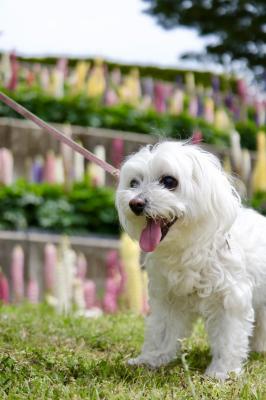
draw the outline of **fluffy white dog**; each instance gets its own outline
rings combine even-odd
[[[232,371],[239,373],[250,349],[261,352],[266,351],[266,219],[253,210],[242,208],[239,197],[216,157],[196,146],[180,142],[164,142],[153,147],[147,146],[126,160],[122,168],[116,199],[116,203],[121,223],[126,231],[133,239],[138,240],[142,250],[147,253],[146,265],[149,277],[149,298],[151,313],[147,319],[144,344],[140,355],[128,362],[133,365],[146,364],[156,368],[174,359],[180,350],[180,339],[190,336],[194,320],[200,315],[204,320],[212,351],[212,361],[206,371],[207,375],[225,380]]]

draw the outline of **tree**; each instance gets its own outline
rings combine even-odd
[[[214,43],[206,45],[206,54],[190,53],[185,54],[184,57],[192,57],[200,59],[209,58],[219,62],[223,62],[227,59],[238,61],[245,61],[250,68],[262,67],[266,70],[266,0],[200,0],[196,1],[186,0],[142,0],[148,4],[148,8],[144,11],[155,17],[160,25],[167,29],[174,28],[178,26],[190,27],[196,29],[201,37],[209,37],[209,35],[215,35],[217,39]]]

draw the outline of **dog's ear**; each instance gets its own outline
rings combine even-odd
[[[214,155],[197,148],[191,152],[190,156],[193,161],[193,179],[197,186],[198,192],[200,195],[201,200],[204,204],[205,210],[211,219],[212,217],[219,230],[227,231],[231,227],[236,218],[241,202],[240,197],[233,185],[230,177],[224,172],[218,159]]]

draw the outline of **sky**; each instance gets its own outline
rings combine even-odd
[[[197,36],[196,32],[181,28],[169,31],[164,30],[156,24],[155,19],[141,12],[147,6],[140,0],[0,0],[0,51],[7,51],[16,50],[19,54],[30,55],[59,55],[91,57],[96,56],[119,62],[178,67],[185,65],[177,59],[183,51],[200,50],[204,48],[204,41]]]

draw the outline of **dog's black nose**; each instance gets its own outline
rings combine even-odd
[[[141,198],[137,197],[135,198],[133,198],[129,203],[129,205],[131,209],[135,214],[139,216],[140,215],[143,213],[146,203],[146,201]]]

